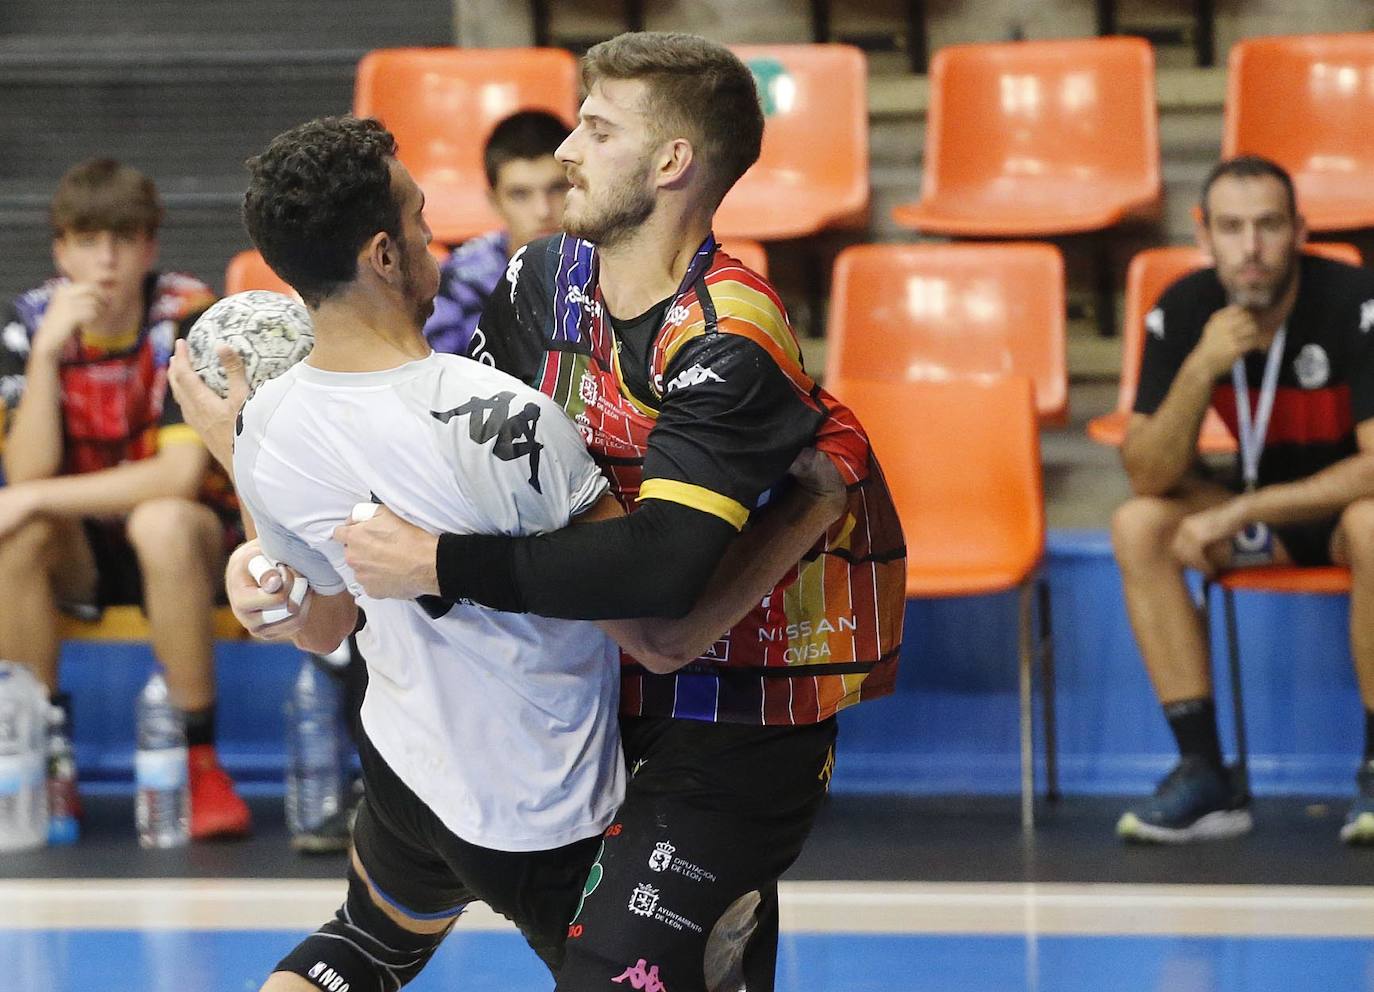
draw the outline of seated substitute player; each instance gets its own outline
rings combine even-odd
[[[582,64],[586,95],[578,125],[558,153],[571,181],[563,222],[567,235],[536,241],[513,257],[468,352],[546,391],[573,416],[630,515],[531,538],[428,533],[385,513],[340,530],[356,578],[372,596],[468,598],[502,610],[572,618],[671,616],[686,611],[709,585],[725,550],[774,493],[798,450],[813,444],[832,459],[851,489],[845,514],[766,597],[707,652],[673,673],[656,673],[628,650],[622,672],[622,742],[634,774],[572,927],[559,990],[654,982],[678,992],[721,986],[732,943],[746,941],[742,977],[750,992],[772,988],[776,945],[776,880],[799,854],[832,773],[837,710],[892,690],[904,608],[904,549],[895,511],[865,436],[851,413],[808,378],[782,305],[770,285],[720,250],[710,228],[717,205],[759,154],[763,120],[751,72],[727,48],[690,35],[633,32],[591,48]]]
[[[317,342],[309,360],[260,388],[241,413],[233,457],[237,482],[261,538],[237,550],[229,567],[230,596],[247,627],[262,636],[293,636],[306,650],[329,651],[354,629],[359,613],[348,568],[330,534],[360,502],[379,499],[430,527],[519,534],[561,526],[577,513],[590,518],[621,512],[573,425],[552,400],[503,373],[459,357],[433,354],[420,333],[438,282],[418,188],[396,159],[393,137],[374,121],[325,118],[281,134],[251,166],[244,216],[256,247],[310,307]],[[516,922],[549,966],[554,968],[602,833],[623,794],[624,769],[614,717],[618,670],[610,642],[588,624],[500,613],[470,604],[424,597],[412,602],[362,600],[367,615],[357,638],[370,671],[359,746],[367,786],[357,822],[348,899],[338,917],[282,961],[265,988],[396,988],[418,972],[469,899],[481,898]],[[630,621],[608,625],[658,665],[674,663],[652,653],[641,630],[705,649],[719,629],[744,614],[839,513],[844,497],[841,485],[820,496],[795,491],[735,556],[722,590],[683,621]],[[306,574],[313,586],[302,614],[264,627],[260,610],[282,602],[262,594],[245,570],[260,547]],[[223,453],[233,410],[200,385],[179,347],[173,375],[190,413]]]
[[[1153,685],[1178,744],[1181,759],[1148,800],[1124,813],[1116,828],[1122,837],[1141,841],[1180,842],[1233,836],[1251,829],[1249,803],[1222,762],[1203,622],[1184,583],[1189,567],[1208,573],[1260,563],[1348,564],[1353,572],[1349,636],[1366,713],[1364,758],[1357,777],[1358,795],[1340,835],[1348,842],[1374,842],[1374,501],[1374,363],[1369,332],[1374,328],[1374,273],[1300,252],[1306,230],[1286,171],[1258,157],[1239,157],[1214,166],[1203,187],[1198,239],[1216,265],[1172,284],[1146,319],[1148,330],[1135,409],[1121,453],[1135,496],[1113,516],[1113,539],[1131,621]],[[1200,470],[1196,449],[1200,425],[1210,404],[1237,438],[1240,452],[1233,478],[1223,485]]]
[[[63,176],[52,201],[53,257],[60,276],[16,298],[0,335],[0,387],[6,416],[5,471],[9,484],[0,493],[0,655],[30,666],[65,713],[70,701],[58,691],[59,604],[86,608],[141,602],[149,618],[154,653],[164,668],[173,702],[184,714],[190,752],[191,836],[196,839],[247,834],[251,816],[215,756],[212,612],[225,550],[242,537],[233,496],[217,472],[207,478],[208,455],[167,392],[166,367],[175,341],[215,296],[205,284],[187,275],[156,272],[157,234],[163,211],[153,182],[134,169],[106,158],[76,165]]]
[[[432,314],[425,324],[425,336],[436,351],[455,354],[465,353],[490,294],[504,274],[510,256],[532,240],[558,232],[568,185],[564,170],[553,154],[568,134],[568,127],[557,117],[545,111],[520,111],[498,122],[484,146],[484,164],[490,204],[505,224],[504,228],[476,237],[455,248],[440,268],[440,283]]]

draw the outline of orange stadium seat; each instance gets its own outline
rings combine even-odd
[[[731,238],[726,242],[722,242],[722,247],[726,253],[739,260],[742,264],[765,278],[768,276],[768,260],[764,246],[759,242],[743,238]]]
[[[900,224],[928,232],[957,236],[1047,236],[1102,230],[1124,220],[1153,213],[1162,199],[1153,57],[1151,46],[1140,38],[1108,38],[948,46],[935,54],[930,75],[931,94],[920,201],[894,208],[893,217]]]
[[[400,157],[427,195],[426,217],[437,241],[452,245],[500,226],[500,221],[489,205],[481,152],[493,125],[517,110],[539,109],[571,120],[579,95],[577,62],[569,52],[553,49],[416,49],[373,50],[360,61],[357,71],[354,110],[357,115],[378,117],[396,135]]]
[[[1312,231],[1347,230],[1374,226],[1374,147],[1367,129],[1374,114],[1374,33],[1253,38],[1237,43],[1230,52],[1224,124],[1223,155],[1258,154],[1280,163],[1292,174],[1301,208]]]
[[[735,46],[733,50],[753,71],[765,112],[765,131],[760,159],[729,192],[716,215],[715,231],[725,241],[737,235],[766,241],[802,237],[825,229],[860,227],[867,221],[869,197],[867,76],[865,58],[858,48],[835,44],[806,45]]]
[[[935,382],[841,378],[827,383],[827,389],[851,407],[867,429],[892,493],[906,538],[908,597],[969,596],[1019,590],[1019,680],[1021,711],[1022,823],[1033,828],[1032,675],[1037,655],[1042,671],[1049,793],[1057,795],[1053,711],[1053,663],[1048,591],[1039,572],[1045,549],[1045,524],[1039,441],[1031,380],[1015,376]],[[1032,618],[1039,612],[1038,636]]]
[[[1120,446],[1134,407],[1145,341],[1144,319],[1165,289],[1188,273],[1210,265],[1210,259],[1196,246],[1171,246],[1145,250],[1135,256],[1128,269],[1124,320],[1122,330],[1121,373],[1116,410],[1089,421],[1087,432],[1091,439],[1105,445]],[[1208,410],[1200,432],[1198,449],[1204,453],[1227,453],[1236,451],[1235,440],[1214,410]],[[1362,264],[1360,253],[1353,245],[1339,243],[1307,244],[1305,251],[1354,265]]]
[[[1024,375],[1035,381],[1037,411],[1043,423],[1061,424],[1066,420],[1068,399],[1065,332],[1065,277],[1061,254],[1052,244],[862,245],[844,249],[835,262],[829,325],[827,377],[879,379],[944,379],[957,376]]]

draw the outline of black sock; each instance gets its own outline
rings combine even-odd
[[[52,693],[49,697],[50,704],[59,708],[63,714],[63,724],[69,737],[72,725],[71,704],[71,694],[65,691]]]
[[[1165,706],[1164,711],[1179,748],[1181,757],[1201,757],[1217,768],[1222,766],[1214,700],[1210,696],[1174,702]]]
[[[1365,738],[1364,753],[1363,757],[1366,762],[1374,760],[1374,710],[1365,710]]]
[[[215,744],[215,706],[212,704],[204,709],[183,711],[187,742],[187,746],[210,745]]]

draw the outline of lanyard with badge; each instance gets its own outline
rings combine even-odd
[[[1273,409],[1286,338],[1286,326],[1280,326],[1270,346],[1267,356],[1259,396],[1252,419],[1247,375],[1244,356],[1237,358],[1232,369],[1237,416],[1238,441],[1244,487],[1247,493],[1255,491],[1258,486],[1259,464]],[[1233,565],[1268,564],[1272,559],[1272,534],[1266,524],[1255,522],[1247,525],[1233,537]]]

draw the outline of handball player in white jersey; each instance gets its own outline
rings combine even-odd
[[[507,613],[426,596],[414,601],[368,599],[356,583],[332,534],[362,506],[379,502],[419,526],[438,532],[527,535],[621,513],[570,419],[546,396],[479,362],[431,352],[421,332],[439,282],[419,189],[396,157],[395,139],[376,122],[328,117],[283,133],[255,160],[243,214],[254,244],[310,308],[317,342],[309,359],[259,388],[238,416],[232,458],[236,486],[259,536],[234,554],[226,579],[237,615],[259,637],[289,637],[305,650],[328,652],[355,630],[369,673],[359,750],[367,789],[354,830],[347,899],[337,915],[280,962],[263,989],[398,989],[418,973],[468,902],[481,900],[512,920],[552,971],[561,963],[564,938],[603,832],[624,795],[625,773],[617,732],[618,664],[612,641],[594,624]],[[835,514],[838,493],[807,491],[735,550],[721,588],[680,621],[619,621],[604,626],[640,656],[674,668],[746,612]],[[262,553],[309,581],[305,607],[285,621],[266,623],[261,608],[283,603],[248,580],[247,561]],[[224,419],[234,406],[210,401],[180,351],[173,367],[173,384],[216,457],[227,460]]]

